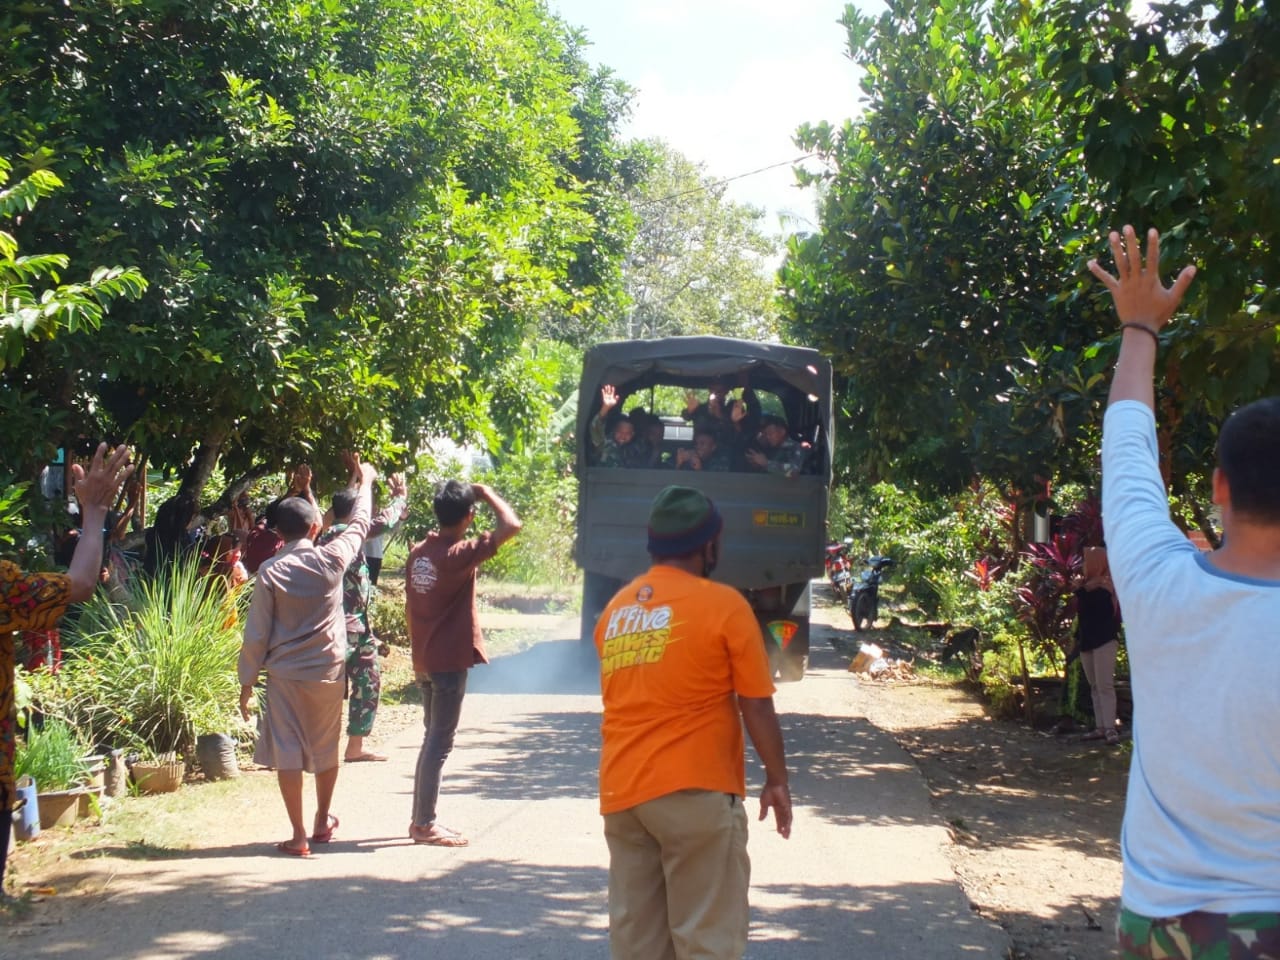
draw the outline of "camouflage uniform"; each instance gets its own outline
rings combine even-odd
[[[780,474],[789,477],[795,477],[801,473],[808,451],[804,446],[791,438],[787,438],[775,448],[763,450],[769,461],[764,468],[767,473]]]
[[[1255,913],[1219,914],[1199,911],[1171,918],[1149,919],[1122,908],[1117,924],[1121,960],[1280,960],[1280,913]]]
[[[362,547],[348,566],[343,577],[343,603],[346,620],[347,649],[345,666],[349,698],[347,735],[367,737],[371,732],[380,699],[380,670],[378,656],[378,642],[369,625],[368,614],[372,591],[367,561]],[[395,498],[375,519],[369,529],[370,536],[388,532],[393,528],[405,505],[404,498]],[[316,545],[321,546],[337,537],[348,528],[346,523],[333,525],[316,540]]]
[[[648,466],[651,452],[648,444],[638,436],[628,444],[619,444],[610,436],[606,436],[604,419],[598,416],[591,422],[590,433],[591,442],[598,455],[597,466],[635,468]]]
[[[731,468],[730,459],[718,448],[710,458],[702,461],[700,469],[704,472],[728,472]],[[692,471],[696,469],[687,462],[676,469]]]

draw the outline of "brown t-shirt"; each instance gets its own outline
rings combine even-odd
[[[478,663],[488,663],[475,605],[475,577],[479,565],[495,555],[498,545],[491,533],[452,542],[434,531],[412,548],[406,566],[406,600],[414,670],[418,673],[463,672]]]

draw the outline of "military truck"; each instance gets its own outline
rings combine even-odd
[[[586,353],[579,393],[576,437],[578,490],[576,559],[584,574],[581,626],[583,640],[589,643],[603,606],[626,581],[647,569],[647,517],[651,502],[660,490],[673,482],[699,488],[715,502],[725,519],[720,559],[712,578],[738,588],[756,611],[777,679],[799,680],[807,668],[809,645],[810,579],[823,575],[827,512],[832,472],[832,365],[812,349],[718,337],[702,336],[604,343]],[[685,408],[689,390],[704,406],[747,401],[745,426],[754,434],[755,416],[768,415],[784,418],[789,438],[803,450],[798,475],[759,471],[739,456],[728,471],[675,469],[680,449],[693,446],[694,418]],[[628,413],[638,407],[662,422],[661,465],[605,466],[592,440],[592,424],[602,408],[602,390],[610,385],[622,399],[619,409]]]

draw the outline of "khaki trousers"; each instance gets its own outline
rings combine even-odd
[[[748,824],[742,797],[699,789],[677,792],[604,817],[606,838],[610,853],[609,890],[611,960],[741,960],[745,952],[749,922],[748,899],[750,864],[747,849]]]

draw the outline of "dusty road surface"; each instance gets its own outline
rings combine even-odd
[[[607,958],[606,882],[607,856],[595,800],[599,702],[593,666],[574,639],[557,639],[473,671],[455,751],[447,765],[440,820],[470,837],[471,846],[455,850],[415,846],[406,839],[414,763],[421,733],[414,707],[396,707],[378,720],[387,763],[344,766],[333,808],[342,821],[333,843],[306,861],[277,855],[272,844],[285,836],[285,821],[268,772],[250,774],[226,799],[195,815],[189,849],[162,850],[131,843],[83,853],[51,869],[49,880],[64,887],[1,933],[0,956],[10,958],[410,958],[448,955],[479,960]],[[748,957],[763,960],[862,957],[881,959],[1005,958],[1010,946],[1004,931],[973,913],[947,859],[948,830],[933,810],[920,771],[893,739],[856,714],[857,688],[837,654],[821,643],[810,678],[779,691],[797,812],[793,836],[784,842],[767,824],[753,822],[751,839],[753,919]],[[759,790],[761,772],[754,761],[748,766],[749,791]]]

